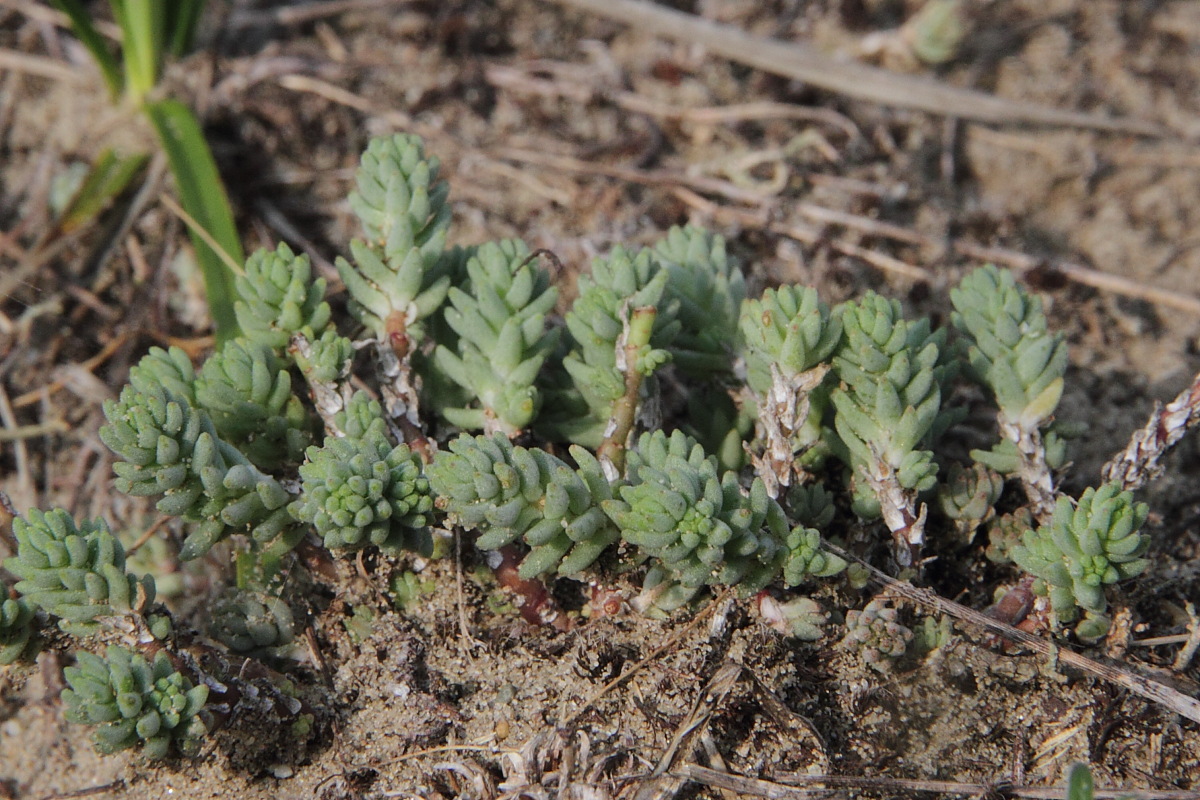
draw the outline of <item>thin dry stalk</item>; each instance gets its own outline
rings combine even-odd
[[[1043,800],[1064,800],[1068,794],[1065,788],[1030,786],[1016,786],[1006,783],[994,784],[856,776],[785,773],[780,775],[780,783],[743,777],[690,764],[680,768],[679,773],[690,780],[710,786],[732,788],[745,794],[777,800],[804,800],[827,793],[799,790],[794,786],[821,785],[829,787],[866,789],[890,794],[904,791],[944,794],[986,796],[1000,791],[1002,795]],[[1184,790],[1136,790],[1095,788],[1094,793],[1095,798],[1130,798],[1134,800],[1200,800],[1200,792]]]
[[[1135,490],[1160,477],[1164,470],[1160,460],[1182,439],[1186,431],[1200,422],[1200,374],[1196,374],[1190,385],[1165,406],[1157,404],[1145,425],[1133,434],[1129,443],[1123,451],[1112,458],[1104,467],[1102,475],[1106,482],[1119,482],[1124,489]]]
[[[1192,721],[1200,722],[1200,701],[1159,682],[1120,668],[1095,661],[1033,634],[1023,631],[980,612],[940,596],[933,592],[893,578],[866,562],[834,545],[823,543],[824,547],[845,559],[858,563],[868,571],[872,578],[894,594],[973,626],[986,630],[1066,665],[1126,689]]]
[[[911,108],[964,119],[1001,124],[1033,124],[1103,130],[1157,136],[1165,134],[1160,126],[1142,121],[1052,108],[954,87],[922,77],[903,75],[858,63],[835,59],[802,44],[752,35],[736,28],[640,0],[558,0],[559,3],[602,17],[619,20],[640,31],[706,47],[714,53],[743,64],[851,97],[892,107]]]

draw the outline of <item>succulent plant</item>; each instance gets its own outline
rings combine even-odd
[[[68,513],[60,509],[46,512],[31,511],[28,520],[14,519],[13,530],[18,546],[16,556],[5,560],[5,568],[22,579],[14,587],[28,602],[61,620],[60,624],[66,629],[84,633],[95,630],[97,618],[124,614],[143,608],[154,600],[156,586],[150,577],[137,578],[126,573],[124,549],[102,520],[85,521],[79,527]]]
[[[803,526],[820,530],[828,527],[833,520],[835,514],[834,497],[822,484],[810,484],[808,485],[794,485],[787,491],[785,507],[789,513],[789,518]]]
[[[755,458],[756,469],[774,495],[793,483],[793,477],[807,478],[806,466],[811,466],[825,454],[825,448],[820,447],[822,419],[829,402],[828,388],[824,385],[830,359],[842,338],[842,321],[818,297],[815,290],[809,287],[783,286],[776,290],[768,289],[759,300],[746,300],[741,311],[740,330],[745,356],[747,384],[754,395],[758,408],[758,430],[763,443],[763,453]]]
[[[279,352],[286,348],[294,332],[308,331],[309,335],[319,335],[329,323],[332,310],[324,299],[326,283],[322,277],[314,279],[308,256],[294,254],[286,244],[280,243],[275,251],[260,248],[247,259],[244,272],[237,280],[236,287],[240,300],[235,303],[235,313],[244,338]]]
[[[977,463],[966,468],[956,462],[949,467],[946,482],[938,485],[937,498],[940,509],[945,516],[952,521],[959,536],[963,543],[969,543],[976,529],[990,520],[995,514],[994,506],[1003,492],[1004,482],[1001,476],[984,465]]]
[[[260,657],[276,655],[293,642],[295,633],[293,617],[289,606],[281,598],[259,591],[244,589],[231,589],[220,596],[213,606],[209,629],[212,636],[235,653]]]
[[[748,495],[743,492],[734,472],[719,476],[715,459],[706,455],[698,443],[677,430],[671,437],[659,431],[643,434],[629,455],[628,484],[618,488],[618,497],[603,503],[606,511],[620,529],[622,538],[656,561],[671,579],[689,591],[710,584],[737,586],[745,594],[761,589],[779,574],[786,558],[787,523],[780,505],[768,496],[764,483],[756,478]]]
[[[739,470],[748,460],[745,444],[753,437],[756,415],[753,402],[740,402],[743,398],[734,399],[725,388],[708,382],[689,390],[687,400],[687,418],[681,429],[688,435],[694,437],[710,453],[717,458],[719,466],[724,470]]]
[[[416,323],[434,313],[442,304],[451,281],[439,271],[450,214],[447,184],[438,180],[440,166],[437,158],[426,158],[422,141],[415,137],[399,134],[372,140],[362,159],[356,178],[357,190],[350,195],[350,205],[361,221],[366,240],[355,240],[349,245],[354,262],[338,257],[336,265],[351,299],[350,311],[379,338],[414,334]]]
[[[1017,283],[1012,273],[989,265],[970,273],[950,294],[955,310],[950,319],[969,341],[968,360],[971,375],[992,391],[999,407],[998,423],[1003,441],[988,464],[998,470],[1018,474],[1040,518],[1050,514],[1054,501],[1054,489],[1047,450],[1062,446],[1043,437],[1061,397],[1068,350],[1061,334],[1050,334],[1040,298],[1028,295]],[[988,453],[972,452],[974,460],[988,463]]]
[[[985,551],[985,556],[996,564],[1012,564],[1011,550],[1019,545],[1025,532],[1035,529],[1037,525],[1029,508],[1024,506],[1011,512],[994,518],[988,525],[988,545]]]
[[[329,554],[358,556],[408,609],[431,587],[434,531],[447,524],[467,529],[509,603],[532,624],[571,625],[549,584],[553,574],[589,582],[595,599],[627,596],[622,576],[644,575],[633,608],[661,616],[720,586],[755,595],[763,620],[787,635],[815,640],[831,616],[810,598],[790,596],[787,587],[844,572],[852,590],[865,589],[872,572],[822,540],[842,508],[887,523],[899,578],[919,576],[925,554],[928,501],[939,531],[953,523],[963,541],[988,525],[988,557],[1029,572],[1013,597],[1028,607],[1030,585],[1083,640],[1108,629],[1106,587],[1146,569],[1145,509],[1116,483],[1087,490],[1076,504],[1058,494],[1052,470],[1064,462],[1067,427],[1052,417],[1062,392],[1066,344],[1050,331],[1042,308],[1008,273],[985,267],[953,291],[958,342],[875,293],[831,310],[812,288],[784,285],[747,300],[745,279],[720,237],[695,227],[674,228],[650,250],[615,249],[578,280],[578,296],[558,325],[552,279],[519,240],[450,248],[447,186],[418,138],[400,135],[373,141],[363,157],[350,203],[364,231],[337,265],[356,326],[336,319],[307,260],[283,246],[253,254],[239,283],[238,320],[245,331],[196,368],[183,349],[152,349],[130,372],[130,385],[106,405],[102,441],[116,454],[116,490],[156,498],[157,510],[186,522],[182,557],[214,572],[221,556],[233,556],[232,588],[209,608],[208,626],[155,605],[153,579],[131,577],[122,549],[102,522],[76,523],[62,511],[36,512],[14,524],[18,553],[5,563],[20,579],[0,608],[0,662],[30,658],[43,616],[58,618],[65,635],[46,636],[46,646],[62,651],[95,648],[68,638],[97,630],[145,649],[110,648],[104,658],[80,651],[64,695],[71,718],[99,725],[96,742],[105,751],[140,745],[151,757],[196,752],[213,718],[271,706],[288,729],[310,731],[315,721],[282,677],[246,659],[285,656],[295,635],[290,609],[278,595],[284,579],[308,568],[336,582]],[[948,620],[925,619],[913,634],[883,596],[847,615],[844,643],[877,668],[941,648],[951,634]],[[997,396],[1000,441],[938,478],[937,439],[959,416],[947,387],[964,353],[972,375]],[[1119,460],[1120,474],[1140,484],[1192,418],[1200,395],[1194,386],[1150,421]],[[345,627],[355,642],[368,639],[385,620],[356,599]],[[174,542],[170,536],[145,544],[146,568],[171,572]],[[1021,480],[1028,502],[997,519],[995,510],[1008,475]],[[847,532],[865,558],[876,557],[864,527]],[[188,631],[193,623],[208,630],[241,659]],[[205,711],[209,690],[222,696]]]
[[[887,605],[886,601],[876,598],[869,602],[861,611],[851,610],[846,613],[846,634],[842,641],[843,646],[858,651],[865,663],[880,671],[887,671],[894,662],[904,656],[914,635],[912,630],[900,623],[897,609]]]
[[[857,493],[856,511],[867,516],[881,514],[896,540],[895,557],[903,567],[915,563],[924,540],[924,504],[918,508],[918,494],[934,487],[938,467],[926,446],[952,419],[941,412],[941,387],[950,377],[951,368],[941,362],[945,331],[931,332],[928,320],[904,320],[899,303],[869,292],[860,302],[846,304],[841,312],[845,337],[834,358],[834,368],[842,384],[832,392],[838,448],[866,489]]]
[[[430,552],[431,542],[428,527],[432,505],[428,480],[423,476],[419,458],[405,444],[393,445],[377,426],[372,426],[359,438],[327,437],[322,445],[308,448],[306,462],[299,470],[302,481],[301,496],[287,507],[296,520],[312,525],[331,551],[357,550],[372,544],[392,552]]]
[[[570,377],[570,387],[556,391],[553,406],[559,413],[539,419],[539,427],[549,436],[593,448],[600,446],[616,405],[626,394],[626,373],[629,369],[641,376],[649,375],[672,358],[668,348],[678,332],[679,324],[675,317],[677,303],[668,301],[666,290],[669,273],[649,250],[643,250],[634,255],[617,246],[608,258],[595,260],[590,275],[581,276],[578,287],[579,295],[566,317],[570,351],[560,363]],[[655,313],[649,330],[632,353],[628,352],[631,320],[636,309],[653,309]]]
[[[36,631],[35,608],[26,598],[20,597],[15,599],[9,598],[0,603],[0,665],[9,665],[19,661],[31,662],[38,651],[39,645]]]
[[[285,506],[293,497],[276,479],[258,470],[240,450],[219,438],[209,414],[174,396],[160,386],[146,386],[144,392],[127,385],[117,401],[105,401],[104,410],[109,424],[100,429],[101,440],[122,460],[114,464],[117,490],[135,496],[163,495],[156,505],[161,512],[199,523],[187,539],[179,556],[186,560],[203,555],[219,540],[235,532],[247,532],[259,544],[289,549],[302,532],[294,529]]]
[[[846,568],[847,562],[839,556],[822,549],[820,533],[816,529],[797,526],[790,531],[784,541],[788,553],[783,570],[783,577],[788,586],[796,586],[810,577],[829,577],[839,573]]]
[[[524,579],[552,572],[571,576],[590,566],[617,537],[617,530],[600,507],[612,494],[596,458],[580,446],[569,450],[578,465],[575,469],[545,451],[515,446],[501,434],[474,437],[463,434],[451,442],[448,450],[438,452],[428,469],[430,484],[439,498],[439,505],[456,523],[469,530],[481,531],[475,545],[489,551],[519,541],[531,548],[518,569]]]
[[[822,638],[823,634],[822,627],[829,622],[829,614],[815,601],[807,597],[799,596],[782,602],[773,597],[768,591],[759,594],[758,603],[759,610],[765,622],[783,635],[795,637],[803,641],[814,642]]]
[[[452,287],[449,292],[450,305],[444,310],[446,323],[456,333],[455,349],[439,344],[434,355],[434,364],[479,404],[469,408],[444,407],[439,410],[454,425],[467,429],[516,435],[533,421],[541,407],[542,397],[535,383],[544,361],[554,351],[559,331],[546,329],[546,315],[555,305],[558,290],[550,286],[549,275],[530,260],[529,249],[517,239],[482,245],[466,263],[467,281],[463,289]]]
[[[267,346],[237,338],[228,342],[204,363],[195,381],[195,403],[208,413],[219,436],[239,449],[255,466],[265,470],[276,470],[288,463],[297,463],[302,459],[305,448],[312,443],[311,424],[308,413],[291,388],[291,377],[286,364]]]
[[[1093,615],[1102,615],[1108,606],[1103,587],[1137,576],[1147,568],[1149,562],[1142,557],[1149,545],[1149,537],[1139,531],[1149,513],[1147,505],[1133,501],[1131,492],[1123,491],[1115,484],[1105,484],[1098,489],[1088,488],[1075,504],[1069,497],[1059,497],[1051,520],[1037,529],[1025,532],[1020,545],[1014,546],[1008,554],[1018,566],[1039,579],[1034,585],[1035,592],[1049,596],[1054,613],[1062,623],[1074,621],[1080,607]]]
[[[688,375],[707,379],[731,374],[740,309],[745,295],[745,281],[738,263],[727,255],[724,238],[691,225],[684,227],[672,227],[654,249],[654,253],[669,273],[667,296],[679,302],[678,317],[681,327],[671,347],[674,365]]]
[[[196,373],[191,360],[181,348],[172,346],[168,351],[158,347],[152,347],[144,357],[130,371],[129,384],[142,393],[160,387],[173,396],[180,399],[190,405],[196,405],[195,390]]]
[[[62,693],[68,720],[99,726],[92,737],[99,752],[110,753],[140,745],[145,756],[152,759],[165,758],[173,746],[183,755],[195,755],[208,729],[204,707],[209,691],[207,685],[194,686],[186,676],[175,670],[168,655],[160,649],[151,661],[122,647],[111,646],[103,658],[84,651],[78,653],[77,666],[63,669],[68,687]]]

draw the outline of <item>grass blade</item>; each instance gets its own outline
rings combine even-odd
[[[197,23],[205,5],[204,0],[180,0],[168,4],[166,24],[167,49],[174,58],[179,58],[186,54],[191,48]]]
[[[230,259],[239,264],[244,263],[244,256],[227,196],[201,128],[190,110],[176,100],[165,100],[145,105],[145,109],[155,128],[175,178],[182,206],[211,236]],[[215,324],[218,343],[237,335],[238,329],[233,307],[234,291],[234,277],[217,253],[195,232],[190,233],[205,282],[210,312]]]
[[[95,161],[83,182],[63,211],[57,223],[58,230],[64,234],[82,227],[104,210],[112,200],[119,196],[143,170],[149,158],[146,154],[136,154],[128,156],[118,156],[112,148],[106,148]]]
[[[139,105],[156,84],[158,75],[164,38],[165,4],[160,0],[109,0],[113,14],[123,33],[123,56],[125,65],[126,87],[129,97]]]
[[[122,74],[120,64],[93,23],[89,14],[78,0],[51,0],[53,5],[68,16],[74,34],[91,54],[98,67],[114,101],[120,97],[122,89]]]

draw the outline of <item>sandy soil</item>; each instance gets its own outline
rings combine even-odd
[[[833,303],[871,288],[901,298],[913,312],[947,316],[946,287],[977,263],[969,247],[1026,268],[1073,347],[1063,416],[1091,427],[1074,447],[1067,489],[1086,487],[1154,404],[1180,390],[1197,370],[1200,203],[1200,3],[1061,0],[969,2],[973,24],[950,63],[922,71],[950,83],[1064,108],[1103,111],[1162,124],[1163,137],[982,125],[848,100],[546,3],[383,3],[289,23],[287,6],[217,4],[197,53],[170,73],[168,87],[201,109],[249,249],[285,240],[328,267],[356,231],[344,198],[368,137],[401,129],[420,133],[443,162],[454,200],[456,242],[518,235],[577,270],[614,244],[647,244],[674,224],[697,221],[726,235],[756,284],[811,282]],[[199,760],[149,766],[134,756],[97,757],[83,729],[63,721],[58,701],[60,659],[0,672],[0,796],[47,798],[99,787],[94,796],[129,798],[495,797],[569,773],[575,798],[633,797],[723,663],[741,664],[740,678],[716,706],[692,762],[776,782],[798,773],[987,784],[1059,785],[1070,761],[1090,761],[1099,786],[1200,791],[1200,728],[1141,698],[961,629],[936,655],[880,673],[837,644],[843,614],[873,594],[836,581],[813,594],[832,617],[820,642],[780,638],[748,604],[716,599],[695,614],[655,622],[627,612],[582,623],[567,633],[525,625],[468,546],[459,562],[338,564],[342,579],[297,585],[294,605],[308,608],[324,673],[306,652],[280,665],[320,715],[313,734],[297,738],[277,719],[246,719],[215,735]],[[19,68],[0,76],[0,228],[6,230],[0,284],[0,408],[6,428],[54,422],[54,433],[0,444],[0,484],[21,510],[58,505],[136,535],[155,518],[146,505],[111,493],[111,458],[96,437],[103,398],[113,396],[145,349],[173,337],[203,352],[207,324],[194,282],[175,268],[185,229],[153,195],[103,260],[104,226],[45,241],[50,182],[109,145],[150,150],[153,141],[135,119],[106,105],[99,82],[77,46],[38,9],[0,8],[0,47],[73,65],[70,76],[43,77]],[[1143,493],[1153,509],[1154,568],[1123,595],[1138,639],[1184,633],[1189,603],[1199,605],[1200,450],[1193,439],[1172,456],[1167,477]],[[919,3],[897,0],[701,1],[685,9],[756,32],[854,56],[866,38],[900,24]],[[933,588],[978,609],[1013,575],[986,563],[982,542],[947,557]],[[1156,676],[1195,696],[1200,667],[1170,670],[1178,645],[1133,648],[1117,656],[1127,669]],[[1171,293],[1185,302],[1169,305],[1084,285],[1055,271],[1055,264],[1077,265]],[[395,609],[386,590],[393,574],[417,568],[435,587],[411,609]],[[181,616],[214,591],[211,567],[185,571]],[[766,115],[740,104],[770,102],[806,112]],[[906,796],[911,786],[837,791]],[[681,797],[719,797],[720,791],[691,784]],[[566,583],[556,591],[577,604],[585,587]],[[641,663],[630,680],[601,693],[608,681]],[[724,119],[704,109],[739,106]],[[905,606],[912,625],[925,613]]]

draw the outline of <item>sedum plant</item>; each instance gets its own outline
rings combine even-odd
[[[842,319],[832,312],[811,287],[783,286],[776,290],[768,289],[759,300],[744,302],[740,319],[740,331],[745,352],[746,382],[757,404],[759,430],[765,452],[753,462],[772,495],[777,497],[781,487],[792,485],[794,476],[802,483],[812,479],[806,469],[829,450],[822,443],[821,423],[830,399],[824,383],[830,368],[829,361],[842,338]]]
[[[207,410],[217,432],[224,440],[234,445],[258,468],[270,471],[302,460],[305,448],[312,442],[310,415],[292,389],[291,376],[286,364],[267,346],[236,339],[230,341],[206,361],[195,380],[195,403]]]
[[[1108,609],[1103,587],[1138,576],[1150,564],[1143,556],[1149,545],[1149,537],[1140,531],[1149,511],[1146,504],[1133,502],[1131,493],[1110,482],[1097,489],[1087,488],[1076,504],[1068,497],[1060,497],[1049,522],[1024,534],[1020,544],[1011,548],[1009,555],[1016,564],[1035,577],[1034,592],[1049,597],[1053,611],[1061,622],[1076,620],[1080,609],[1087,613],[1088,621],[1080,626],[1080,635],[1092,638],[1103,634],[1108,626],[1103,614]]]
[[[275,251],[260,249],[247,258],[244,273],[237,279],[236,288],[240,299],[235,302],[236,316],[244,337],[279,352],[286,348],[295,332],[308,332],[309,337],[324,330],[330,321],[331,309],[325,299],[326,281],[322,278],[313,278],[308,255],[297,255],[285,244],[281,243]]]
[[[518,570],[524,579],[552,572],[574,576],[592,564],[607,547],[617,540],[617,530],[599,506],[611,497],[611,489],[596,458],[583,448],[573,446],[570,451],[578,466],[574,468],[543,450],[515,446],[499,433],[490,437],[464,435],[451,442],[448,450],[439,452],[428,469],[430,484],[453,521],[469,530],[481,531],[476,546],[492,551],[521,540],[529,549]]]
[[[300,467],[301,497],[287,508],[296,521],[310,524],[322,538],[326,547],[334,551],[350,551],[373,545],[392,552],[405,550],[428,552],[432,547],[427,524],[432,503],[428,479],[422,475],[419,460],[406,444],[393,445],[377,426],[371,426],[360,437],[329,437],[322,446],[309,448],[306,463]]]
[[[463,289],[452,286],[448,293],[449,307],[444,311],[446,323],[458,337],[456,349],[438,344],[434,356],[434,365],[480,403],[478,408],[441,408],[440,413],[451,423],[466,429],[515,435],[535,420],[543,399],[535,383],[544,361],[554,351],[559,331],[547,328],[546,315],[556,304],[558,290],[550,285],[550,275],[535,265],[526,245],[516,239],[482,245],[466,263],[467,280]]]
[[[39,648],[39,642],[36,633],[35,608],[26,598],[22,597],[15,599],[9,598],[0,603],[0,664],[5,666],[18,662],[31,662]]]
[[[848,303],[842,310],[844,338],[832,362],[841,384],[831,394],[837,438],[834,445],[853,472],[856,511],[867,516],[881,515],[895,539],[894,559],[902,566],[916,565],[925,539],[924,531],[927,509],[918,496],[935,485],[938,468],[929,444],[950,417],[941,410],[941,386],[949,379],[951,368],[942,362],[945,331],[931,331],[929,320],[904,320],[899,303],[869,292],[859,303]]]
[[[1106,627],[1107,587],[1146,569],[1145,507],[1115,483],[1086,491],[1076,503],[1058,494],[1051,468],[1061,461],[1062,440],[1050,423],[1061,389],[1066,347],[1049,329],[1040,305],[1006,273],[985,267],[951,291],[965,347],[948,347],[947,329],[906,317],[899,303],[872,293],[832,310],[811,287],[781,286],[754,297],[721,238],[697,228],[676,228],[647,250],[616,248],[578,280],[578,296],[559,321],[552,278],[519,240],[451,247],[448,189],[418,138],[401,135],[374,140],[363,157],[350,203],[363,229],[337,267],[346,287],[349,316],[337,320],[307,262],[284,246],[254,253],[237,285],[241,333],[197,367],[181,349],[152,349],[133,370],[118,399],[106,403],[101,439],[114,452],[117,491],[149,498],[184,525],[179,557],[230,571],[229,589],[196,624],[213,635],[199,644],[188,624],[154,602],[154,580],[129,576],[121,547],[100,521],[77,524],[63,511],[33,512],[13,526],[20,547],[6,566],[21,579],[0,609],[0,659],[28,659],[43,621],[56,619],[77,638],[46,637],[56,648],[79,651],[66,697],[72,718],[99,724],[96,743],[107,751],[141,744],[148,756],[193,752],[215,719],[234,723],[248,699],[277,699],[278,719],[313,730],[290,686],[238,683],[253,658],[282,659],[295,635],[292,607],[280,595],[283,577],[307,568],[315,581],[329,580],[331,558],[356,557],[360,570],[388,569],[399,596],[416,596],[407,558],[433,556],[434,530],[463,530],[528,620],[570,627],[546,583],[560,576],[599,585],[640,580],[634,608],[660,616],[686,607],[712,589],[756,596],[765,622],[802,639],[816,639],[830,615],[796,588],[848,571],[826,538],[846,537],[870,560],[890,550],[890,565],[916,581],[933,545],[951,541],[967,559],[980,526],[987,526],[996,573],[1045,596],[1051,612],[1032,621],[1054,627],[1086,615],[1076,633],[1094,637]],[[965,353],[967,375],[996,396],[1002,442],[961,465],[939,450],[939,437],[962,416],[949,390]],[[882,600],[846,614],[845,643],[879,666],[905,653],[912,636]],[[359,640],[372,635],[371,611],[362,606],[347,624]],[[100,654],[95,632],[123,641]],[[860,564],[850,586],[862,589]]]
[[[568,440],[583,447],[598,448],[606,442],[623,449],[645,391],[642,380],[670,360],[669,346],[680,329],[675,317],[679,303],[670,301],[665,293],[670,273],[649,250],[632,253],[618,246],[607,259],[596,259],[589,275],[580,277],[578,297],[565,317],[569,351],[557,365],[566,373],[547,377],[558,385],[552,395],[559,413],[540,421],[541,432],[548,437]]]
[[[184,560],[204,555],[218,541],[237,531],[249,534],[258,544],[278,544],[286,549],[298,539],[286,506],[292,495],[276,479],[258,469],[242,451],[220,438],[208,413],[158,386],[146,386],[144,393],[132,385],[125,388],[117,401],[105,401],[105,413],[110,423],[100,430],[101,440],[123,460],[114,464],[119,492],[137,496],[163,495],[156,505],[161,512],[198,523],[185,542],[181,555]]]
[[[209,628],[211,635],[224,644],[234,653],[262,657],[278,655],[294,641],[295,627],[291,609],[281,598],[259,591],[234,588],[223,594],[214,605]]]
[[[153,602],[155,591],[153,580],[148,577],[138,578],[125,572],[125,550],[102,520],[86,521],[79,527],[65,511],[53,510],[45,513],[32,511],[28,520],[13,519],[13,532],[17,542],[17,555],[5,561],[5,568],[22,579],[13,587],[25,601],[60,619],[60,624],[68,630],[89,631],[96,628],[96,618],[123,614]],[[12,610],[14,621],[22,615],[19,608]]]
[[[85,652],[79,653],[77,666],[65,668],[64,673],[68,686],[62,693],[67,719],[98,726],[92,737],[99,752],[110,753],[140,745],[148,759],[164,758],[174,746],[183,755],[195,755],[208,729],[204,707],[209,691],[207,685],[194,686],[187,677],[175,669],[166,653],[161,650],[150,660],[125,648],[114,646],[107,649],[104,658]]]
[[[842,642],[844,647],[858,652],[865,663],[877,670],[886,672],[897,661],[905,655],[914,637],[914,632],[900,622],[897,609],[887,604],[885,600],[877,598],[870,601],[861,611],[855,610],[848,611],[846,615],[846,634]]]
[[[951,321],[965,336],[969,344],[967,363],[974,378],[992,391],[999,407],[998,424],[1003,441],[990,451],[973,451],[971,456],[1001,473],[1018,475],[1040,519],[1050,513],[1054,505],[1054,484],[1051,469],[1063,463],[1063,439],[1048,426],[1062,395],[1067,357],[1066,345],[1061,334],[1050,334],[1040,298],[1029,296],[1016,282],[1012,274],[989,265],[970,274],[950,294],[955,309]]]
[[[672,227],[654,249],[654,254],[668,272],[668,296],[678,303],[677,318],[681,327],[671,346],[673,363],[687,376],[704,380],[729,375],[733,365],[739,316],[746,291],[744,276],[737,262],[727,254],[725,239],[697,226]]]

